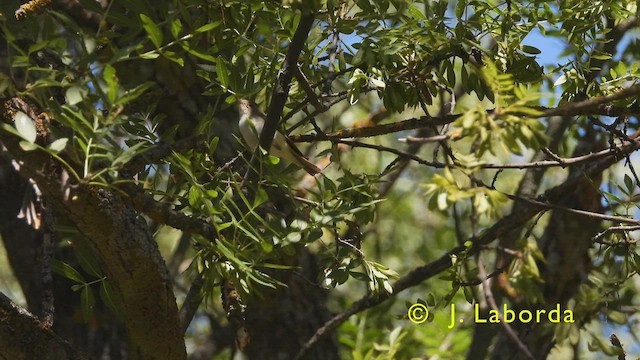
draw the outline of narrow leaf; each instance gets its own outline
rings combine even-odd
[[[81,283],[85,283],[85,281],[81,274],[75,269],[68,264],[58,260],[54,259],[52,261],[52,271],[59,275],[76,282]]]
[[[144,14],[140,14],[140,18],[143,24],[144,28],[152,42],[157,48],[161,47],[163,40],[163,36],[161,31],[159,27],[153,21],[153,20]]]

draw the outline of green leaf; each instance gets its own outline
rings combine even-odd
[[[475,300],[475,297],[473,292],[472,287],[468,286],[464,286],[463,288],[463,292],[465,299],[469,304],[473,304]]]
[[[104,303],[111,311],[114,314],[120,319],[123,319],[123,314],[122,307],[115,294],[113,289],[108,281],[106,279],[101,282],[100,291],[100,298]]]
[[[106,64],[103,73],[103,77],[107,85],[107,95],[109,104],[114,104],[116,100],[118,94],[119,86],[119,82],[116,73],[115,68],[109,64]]]
[[[75,105],[83,101],[88,94],[88,89],[80,86],[74,85],[67,89],[65,94],[66,100],[67,105]]]
[[[308,242],[312,242],[319,239],[323,236],[323,232],[321,229],[315,228],[310,231],[307,240]]]
[[[209,145],[209,155],[211,155],[215,154],[219,141],[219,137],[214,137],[211,141]]]
[[[61,261],[56,259],[52,259],[52,271],[57,274],[73,281],[84,284],[86,282],[80,273],[70,265]]]
[[[429,293],[427,296],[427,300],[422,302],[430,307],[435,307],[437,302],[436,303],[436,298],[434,294],[433,293]]]
[[[427,19],[423,12],[417,8],[414,4],[410,3],[409,6],[408,11],[411,16],[415,19],[417,20],[426,21]]]
[[[158,52],[154,51],[153,52],[149,52],[141,54],[140,53],[140,58],[145,59],[155,59],[159,57],[160,55]]]
[[[98,259],[94,255],[91,249],[85,244],[81,241],[75,241],[73,247],[74,253],[78,262],[84,271],[89,274],[99,278],[103,276],[102,271],[100,267]]]
[[[198,33],[206,32],[214,29],[221,25],[221,21],[215,21],[208,24],[202,26],[196,29],[195,32]]]
[[[88,321],[89,320],[93,311],[95,304],[95,297],[92,290],[89,286],[84,286],[81,293],[81,309],[84,321]]]
[[[119,98],[115,101],[114,105],[124,105],[138,98],[143,94],[149,89],[156,84],[152,82],[146,82],[137,86],[132,89],[128,90]]]
[[[625,174],[624,178],[624,182],[629,194],[633,194],[634,188],[633,184],[633,180],[631,178],[628,174]]]
[[[465,9],[467,4],[466,1],[462,0],[458,0],[455,9],[455,15],[457,19],[462,19],[462,17],[464,14]]]
[[[140,18],[143,24],[143,26],[149,37],[156,48],[160,48],[163,42],[163,36],[162,32],[155,22],[145,14],[140,14]]]
[[[523,52],[530,54],[536,55],[541,53],[541,51],[537,48],[532,46],[526,45],[522,45],[521,48]]]
[[[366,53],[366,47],[361,47],[357,52],[352,58],[351,60],[351,64],[356,65],[357,65],[361,64],[364,60]]]
[[[65,149],[69,139],[67,138],[62,138],[56,140],[49,145],[48,148],[56,153],[58,153]]]
[[[229,76],[228,69],[225,62],[222,58],[217,58],[216,60],[215,58],[216,66],[216,72],[221,85],[226,89],[228,88],[229,84]]]
[[[299,243],[302,238],[302,234],[298,232],[294,232],[287,234],[287,236],[285,238],[286,241],[292,243]]]
[[[614,310],[609,309],[607,313],[607,317],[612,321],[617,324],[622,324],[620,325],[627,323],[627,317],[624,313]]]
[[[273,165],[277,165],[280,161],[280,158],[277,157],[272,155],[268,155],[266,158],[269,163]]]
[[[197,50],[197,49],[190,46],[190,44],[186,43],[182,43],[182,47],[188,52],[193,55],[201,59],[211,62],[217,62],[218,58],[215,57]]]
[[[17,111],[14,116],[15,127],[20,136],[24,139],[30,143],[34,143],[37,137],[37,133],[34,120],[25,113],[21,111]]]
[[[189,201],[189,205],[193,207],[197,206],[200,200],[201,196],[201,192],[194,184],[190,189],[188,195]]]
[[[143,152],[138,150],[142,147],[146,145],[143,141],[130,147],[124,151],[112,162],[112,166],[116,168],[125,164],[131,160],[135,156]]]
[[[181,22],[180,19],[175,19],[171,22],[171,26],[170,28],[171,34],[175,37],[173,38],[178,38],[183,27]]]
[[[33,151],[39,148],[40,147],[36,144],[32,142],[22,141],[21,140],[19,144],[21,148],[24,152]]]
[[[260,266],[262,267],[274,269],[283,270],[289,270],[296,269],[296,267],[294,266],[286,265],[271,263],[261,263]]]
[[[175,52],[173,51],[165,51],[161,53],[168,59],[178,64],[182,67],[184,66],[184,59]]]

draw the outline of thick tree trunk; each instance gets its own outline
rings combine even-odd
[[[602,221],[562,210],[555,210],[538,245],[545,258],[545,262],[539,262],[541,276],[544,282],[540,289],[545,299],[543,307],[547,312],[559,304],[562,310],[567,309],[567,303],[577,292],[580,285],[586,283],[591,264],[588,252],[592,244],[591,240],[600,230]],[[510,324],[522,342],[536,359],[545,359],[554,345],[554,325],[544,318],[540,323],[533,321],[525,324],[518,322]],[[557,204],[563,208],[583,210],[602,213],[601,196],[598,189],[601,180],[599,177],[592,179],[583,176],[570,194]],[[493,359],[528,359],[511,337],[501,330],[491,357]],[[578,156],[601,148],[592,130],[588,130],[587,134],[575,151],[573,156]],[[516,303],[513,308],[532,311],[536,309],[529,305]],[[570,176],[579,175],[582,169],[573,167]],[[577,322],[582,320],[574,317]]]
[[[299,273],[290,273],[280,280],[289,286],[265,293],[263,299],[255,298],[247,303],[246,322],[250,340],[246,353],[251,360],[270,360],[293,359],[302,346],[324,322],[328,320],[331,316],[324,304],[326,296],[326,291],[313,283],[317,277],[318,268],[313,255],[303,248],[292,266],[300,266]],[[339,359],[335,333],[320,341],[304,358],[314,360],[333,359]]]

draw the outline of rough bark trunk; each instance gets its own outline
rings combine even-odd
[[[567,303],[577,292],[579,286],[587,281],[587,276],[591,266],[591,261],[588,252],[592,244],[591,239],[600,231],[601,221],[561,210],[555,210],[538,245],[547,260],[539,263],[541,275],[544,282],[540,289],[544,297],[543,309],[547,311],[559,304],[562,309],[567,309]],[[554,345],[554,325],[544,320],[538,323],[534,321],[527,323],[515,322],[510,325],[519,334],[519,338],[536,359],[545,359]],[[564,208],[584,210],[598,213],[602,212],[599,189],[601,179],[598,175],[593,179],[583,176],[570,194],[557,204]],[[494,350],[491,355],[491,359],[528,359],[511,338],[502,331],[498,337]],[[593,151],[599,150],[602,146],[596,139],[593,131],[589,129],[574,153],[575,157]],[[513,308],[532,311],[536,309],[530,305],[516,303]],[[578,175],[582,170],[573,167],[570,176]]]

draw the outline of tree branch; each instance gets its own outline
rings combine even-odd
[[[456,114],[437,117],[425,116],[392,123],[368,127],[347,129],[325,134],[293,135],[289,137],[295,142],[313,142],[325,140],[342,139],[356,137],[369,137],[382,135],[437,125],[445,125],[453,122],[463,114]],[[603,115],[610,116],[628,115],[635,114],[630,108],[618,108],[608,105],[611,102],[634,96],[640,94],[640,85],[635,85],[610,95],[593,98],[578,102],[568,103],[562,106],[554,108],[534,107],[542,112],[539,116],[533,116],[529,113],[522,113],[514,112],[510,114],[530,117],[544,118],[555,116]],[[487,114],[493,114],[495,110],[487,110]]]
[[[640,141],[636,140],[631,140],[631,142],[626,142],[614,148],[607,149],[597,152],[571,158],[562,158],[552,152],[546,148],[542,148],[544,152],[554,159],[552,160],[544,160],[525,163],[499,164],[480,164],[476,166],[464,166],[460,164],[454,164],[460,168],[499,169],[521,169],[538,168],[561,167],[563,168],[619,154],[620,150],[624,147],[634,143],[634,151],[640,148]],[[420,164],[437,168],[443,168],[451,165],[445,163],[434,161],[428,161],[414,154],[381,145],[370,144],[351,140],[329,139],[335,143],[340,143],[356,147],[362,147],[392,153],[406,159],[412,160]]]
[[[4,359],[32,359],[55,360],[69,359],[70,360],[81,360],[88,359],[88,356],[82,354],[75,349],[66,341],[57,335],[34,316],[26,310],[15,304],[4,294],[0,292],[0,349],[2,350],[0,356]]]
[[[117,187],[129,196],[125,199],[133,208],[148,216],[153,220],[159,223],[165,224],[188,233],[192,233],[201,235],[213,242],[217,239],[217,233],[214,226],[203,220],[186,215],[176,211],[165,205],[158,202],[140,188],[132,184],[125,183]]]
[[[601,115],[616,116],[611,113],[612,109],[611,106],[598,108],[599,106],[607,104],[611,102],[634,96],[640,94],[640,85],[634,85],[609,95],[593,98],[573,103],[568,103],[565,105],[555,108],[548,109],[543,113],[543,117],[558,116],[595,115],[600,114],[592,110],[599,110],[607,113]]]
[[[402,131],[422,128],[432,126],[443,125],[451,123],[457,119],[460,115],[446,115],[448,116],[438,117],[425,116],[418,118],[414,118],[389,124],[340,130],[335,132],[324,134],[298,135],[291,135],[290,138],[295,142],[313,142],[317,141],[342,139],[356,137],[370,137],[393,133]]]
[[[309,32],[315,19],[314,14],[303,14],[289,45],[287,54],[275,85],[271,94],[271,101],[266,116],[265,123],[261,132],[259,144],[262,149],[270,149],[285,105],[288,98],[290,84],[297,67],[297,61],[306,41]],[[259,175],[254,169],[258,169],[260,158],[258,155],[261,149],[257,148],[245,177],[250,182],[256,180]]]

